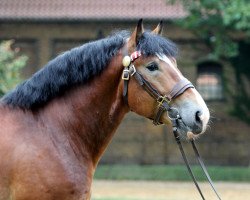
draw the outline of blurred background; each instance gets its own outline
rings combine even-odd
[[[197,142],[201,154],[209,168],[213,179],[221,181],[250,181],[250,70],[250,3],[246,0],[181,0],[177,1],[155,0],[59,0],[0,0],[0,95],[4,94],[22,80],[30,76],[50,60],[62,52],[90,41],[103,38],[115,31],[126,29],[132,31],[136,26],[138,19],[143,18],[145,29],[153,29],[162,19],[164,24],[163,35],[177,43],[179,49],[178,66],[185,76],[194,84],[205,100],[211,112],[211,122],[207,132]],[[165,126],[154,127],[150,121],[131,113],[127,115],[101,160],[96,175],[96,179],[188,180],[190,180],[183,166],[183,161],[171,131]],[[196,161],[189,144],[185,142],[185,148],[192,164],[196,165]],[[171,172],[172,176],[168,178],[166,174]],[[194,168],[196,172],[200,173],[199,169]],[[199,180],[204,180],[201,175]]]

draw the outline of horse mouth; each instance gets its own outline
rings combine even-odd
[[[176,128],[177,128],[177,131],[180,139],[183,140],[197,140],[204,132],[205,131],[197,132],[193,131],[192,128],[185,124],[185,121],[184,123],[182,119],[178,124]],[[167,126],[168,127],[172,127],[173,129],[173,124],[168,120],[164,120],[164,118],[160,123]]]
[[[189,126],[185,125],[186,124],[182,121],[183,124],[181,124],[177,127],[177,131],[181,139],[185,140],[189,140],[189,141],[193,140],[197,140],[204,132],[205,131],[197,132],[199,133],[192,131],[192,130]]]
[[[194,134],[194,133],[190,131],[188,132],[187,133],[187,139],[190,140],[194,140],[198,139],[201,135],[203,133],[198,134]]]
[[[184,120],[181,120],[177,127],[177,131],[179,135],[180,139],[185,140],[196,140],[205,132],[203,131],[202,131],[198,133],[192,131],[192,128],[191,128],[182,121]],[[173,125],[169,119],[168,115],[166,115],[162,117],[161,121],[159,121],[157,125],[166,125],[168,127],[173,127]],[[147,118],[153,121],[154,121],[154,118],[150,117]]]

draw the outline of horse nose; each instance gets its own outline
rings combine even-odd
[[[195,114],[195,121],[193,127],[193,132],[194,134],[198,134],[202,132],[203,128],[202,113],[203,115],[202,111],[197,111]]]

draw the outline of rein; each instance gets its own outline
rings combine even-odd
[[[160,119],[163,113],[167,112],[168,116],[172,123],[172,127],[175,139],[177,143],[188,171],[202,199],[205,200],[204,196],[194,175],[187,158],[181,142],[179,133],[178,128],[179,127],[185,128],[188,133],[189,129],[185,124],[180,116],[178,109],[170,106],[171,99],[174,99],[183,93],[189,88],[194,88],[191,82],[185,78],[180,80],[172,89],[169,93],[165,95],[161,95],[139,72],[137,72],[133,63],[135,60],[141,56],[141,51],[135,51],[129,56],[124,56],[122,63],[124,67],[122,78],[124,80],[123,95],[124,100],[127,105],[128,103],[128,85],[130,77],[134,76],[137,81],[142,88],[152,97],[157,101],[158,105],[158,110],[153,122],[154,125],[161,125]],[[195,144],[193,139],[190,140],[195,154],[198,161],[208,181],[211,186],[217,197],[221,200],[220,196],[218,194],[210,177],[202,159]]]

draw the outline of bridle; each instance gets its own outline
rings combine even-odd
[[[153,120],[153,124],[157,125],[161,124],[160,119],[164,112],[167,112],[168,116],[172,123],[172,127],[175,138],[189,173],[197,189],[203,200],[205,200],[204,196],[201,190],[195,177],[188,161],[181,143],[179,132],[178,128],[180,127],[187,132],[189,131],[189,127],[185,125],[179,113],[178,109],[170,106],[171,99],[174,99],[185,92],[188,88],[194,88],[191,82],[184,78],[177,82],[169,93],[165,95],[160,94],[157,89],[156,89],[138,72],[137,72],[133,62],[141,56],[141,51],[134,51],[129,57],[128,55],[124,56],[122,63],[123,63],[124,69],[122,74],[122,78],[124,82],[123,93],[123,97],[126,104],[128,104],[128,82],[133,75],[139,84],[151,97],[155,99],[158,104],[158,109],[156,114]],[[196,147],[193,139],[190,140],[195,154],[200,165],[206,177],[217,197],[221,199],[217,192],[211,179],[209,175],[202,159]]]
[[[158,104],[158,109],[154,119],[153,122],[154,125],[158,125],[161,124],[160,120],[163,113],[167,112],[170,119],[173,120],[178,119],[176,118],[181,119],[179,113],[177,109],[170,106],[170,103],[172,99],[174,99],[183,93],[189,88],[194,88],[194,87],[191,82],[184,78],[177,82],[169,93],[165,95],[160,94],[157,89],[156,89],[138,72],[137,72],[133,63],[136,59],[138,59],[141,55],[140,51],[136,51],[131,54],[131,56],[125,56],[123,59],[123,64],[124,68],[122,76],[123,81],[124,79],[123,96],[124,100],[128,105],[128,84],[130,79],[133,75],[141,87],[154,99],[155,99]]]

